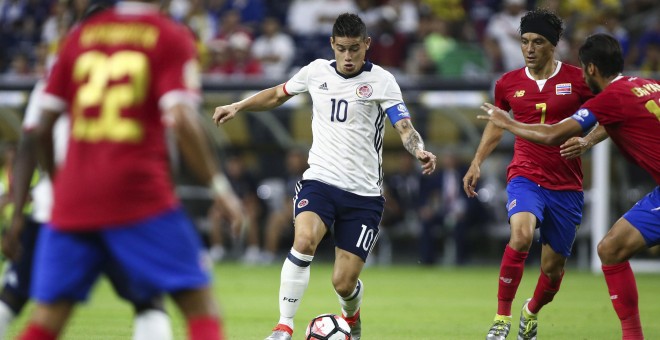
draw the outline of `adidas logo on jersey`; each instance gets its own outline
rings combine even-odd
[[[325,82],[319,86],[319,89],[324,90],[328,91],[326,90],[328,90],[327,83]]]

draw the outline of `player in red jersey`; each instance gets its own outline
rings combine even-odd
[[[88,19],[69,33],[50,76],[42,102],[43,116],[38,132],[44,145],[43,160],[54,182],[54,203],[51,222],[41,230],[35,254],[34,277],[31,294],[37,304],[30,321],[20,339],[55,339],[64,327],[76,302],[85,300],[97,277],[110,261],[119,265],[127,276],[135,295],[146,298],[166,292],[170,294],[186,319],[190,339],[222,339],[217,307],[210,289],[209,267],[199,237],[174,194],[166,143],[166,129],[171,127],[185,159],[199,177],[213,185],[218,199],[233,218],[240,222],[240,206],[226,179],[218,170],[197,117],[197,107],[200,100],[198,67],[193,38],[187,29],[159,13],[157,5],[146,2],[125,1]],[[52,154],[52,128],[57,117],[66,110],[71,116],[68,148],[65,162],[55,170]]]
[[[535,228],[539,228],[542,246],[541,263],[541,272],[532,298],[522,306],[518,339],[534,339],[537,332],[537,314],[544,305],[552,301],[560,286],[563,277],[566,260],[570,256],[577,229],[581,222],[583,202],[581,162],[579,158],[568,160],[561,158],[558,146],[546,146],[515,138],[514,155],[507,172],[508,216],[511,229],[510,239],[505,249],[500,268],[497,312],[486,339],[498,340],[505,339],[511,327],[511,305],[523,276],[524,264],[533,240]],[[593,96],[582,78],[580,69],[554,59],[555,48],[563,31],[561,19],[553,13],[537,9],[526,14],[520,21],[521,49],[527,67],[506,73],[495,84],[495,105],[506,111],[512,110],[515,120],[526,123],[555,123],[571,115],[580,105]],[[469,197],[476,197],[476,186],[480,176],[480,165],[495,148],[501,139],[503,130],[489,123],[485,130],[473,160],[463,180],[464,190]]]
[[[587,102],[572,116],[552,125],[536,124],[525,124],[511,119],[507,113],[488,103],[481,108],[490,114],[479,117],[530,141],[551,145],[557,145],[565,141],[561,146],[562,155],[571,156],[580,146],[573,136],[588,130],[598,123],[603,127],[624,156],[648,172],[656,182],[660,185],[660,92],[660,84],[653,80],[622,76],[623,58],[620,46],[617,40],[606,34],[597,34],[589,37],[579,50],[579,57],[586,82],[597,96]],[[621,322],[623,339],[643,339],[638,306],[638,294],[635,279],[628,260],[637,253],[649,247],[660,244],[660,186],[658,186],[638,202],[616,222],[598,245],[598,253],[613,306]]]

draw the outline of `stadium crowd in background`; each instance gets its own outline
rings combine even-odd
[[[558,13],[566,22],[565,38],[556,49],[559,59],[572,64],[577,64],[575,50],[590,33],[603,32],[614,35],[623,46],[626,71],[659,72],[660,23],[656,20],[659,10],[654,0],[592,0],[570,1],[548,0],[492,0],[470,1],[408,0],[256,0],[243,1],[229,0],[165,0],[163,11],[189,27],[195,34],[204,72],[221,77],[286,77],[314,59],[332,57],[326,41],[333,18],[344,12],[354,12],[364,18],[374,42],[368,58],[398,74],[435,74],[446,78],[469,77],[509,71],[522,65],[522,60],[517,53],[516,22],[528,9],[542,7]],[[80,17],[89,3],[100,0],[1,0],[0,7],[0,74],[10,76],[35,75],[44,69],[47,55],[55,51],[68,27]]]

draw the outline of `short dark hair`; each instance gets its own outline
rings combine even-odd
[[[367,31],[366,26],[362,20],[358,15],[350,13],[344,13],[338,16],[333,26],[332,35],[333,38],[338,37],[354,37],[367,38]]]
[[[591,63],[596,66],[603,77],[609,77],[618,75],[623,71],[624,63],[622,51],[619,43],[613,36],[606,34],[601,33],[590,35],[579,49],[579,60],[583,67]]]
[[[562,19],[554,13],[546,9],[541,8],[537,8],[528,12],[521,18],[520,22],[519,31],[521,35],[525,33],[530,32],[542,35],[555,46],[563,34],[564,30]]]

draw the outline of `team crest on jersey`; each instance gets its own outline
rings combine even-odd
[[[556,95],[568,95],[572,93],[572,84],[570,83],[562,83],[556,85]]]
[[[525,90],[517,90],[519,91],[515,91],[514,96],[515,98],[519,98],[524,96],[525,94]]]
[[[298,204],[297,205],[297,206],[299,209],[304,207],[308,205],[309,201],[307,199],[304,199],[300,200]]]
[[[373,94],[373,90],[370,84],[364,83],[357,85],[356,93],[359,98],[368,98]]]

